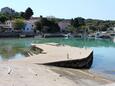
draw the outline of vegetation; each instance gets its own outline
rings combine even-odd
[[[36,22],[35,23],[37,31],[38,29],[41,33],[42,31],[42,27],[43,29],[42,23],[40,21],[38,21]]]
[[[36,24],[36,29],[40,31],[40,32],[49,33],[55,33],[60,32],[60,28],[56,22],[52,20],[47,20],[49,19],[45,18],[42,17],[40,21],[38,21],[34,24]]]
[[[76,32],[76,28],[71,25],[70,25],[66,28],[67,30],[67,32],[74,33]]]
[[[81,17],[77,17],[77,18],[71,20],[71,25],[75,27],[82,27],[80,26],[85,25],[85,19]]]
[[[5,7],[1,9],[1,14],[5,16],[10,20],[12,20],[16,18],[20,18],[20,14],[21,13],[17,12],[11,8],[7,7]]]
[[[20,14],[23,15],[21,16],[28,20],[29,19],[31,18],[34,13],[33,12],[33,11],[30,7],[26,9],[25,13]]]
[[[109,29],[107,28],[114,27],[115,25],[115,21],[110,21],[106,20],[108,21],[101,20],[87,19],[84,21],[86,22],[86,26],[89,27],[89,30],[94,31],[107,31]]]
[[[24,26],[24,20],[20,19],[16,19],[15,18],[14,23],[13,25],[15,30],[22,30]]]
[[[105,20],[106,21],[102,20],[90,19],[85,19],[81,17],[76,17],[78,18],[71,19],[71,27],[73,28],[74,27],[73,31],[75,31],[75,27],[76,28],[76,32],[80,32],[84,33],[84,31],[90,32],[91,30],[92,32],[99,31],[106,31],[110,28],[115,26],[115,21],[111,21]],[[70,29],[70,26],[69,27]],[[71,28],[71,30],[72,30],[72,29]]]
[[[4,22],[8,20],[8,17],[4,15],[1,14],[0,17],[0,22],[2,23],[6,23]]]
[[[27,19],[27,20],[31,18],[33,14],[34,14],[32,9],[29,7],[24,11],[26,12],[17,12],[11,8],[7,7],[3,7],[5,8],[2,8],[0,14],[6,16],[8,20],[11,20],[21,18]]]
[[[20,12],[20,14],[21,18],[25,18],[25,12]]]
[[[72,28],[76,28],[77,33],[78,32],[82,30],[83,28],[81,27],[85,26],[85,19],[81,17],[76,17],[78,18],[71,19],[71,24],[73,27]],[[74,29],[72,30],[76,31]]]

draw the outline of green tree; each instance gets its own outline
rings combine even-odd
[[[76,17],[78,18],[71,19],[71,25],[75,28],[76,28],[77,33],[78,32],[83,30],[82,27],[85,26],[85,19],[81,17]]]
[[[42,24],[40,21],[36,21],[38,22],[35,22],[36,28],[36,30],[40,30],[38,31],[42,32],[42,27],[43,29]]]
[[[34,14],[32,9],[29,7],[28,7],[25,12],[25,16],[24,14],[25,19],[27,19],[27,20],[31,18],[33,14]]]
[[[16,19],[21,18],[20,13],[19,12],[15,12],[15,14],[13,16],[14,20],[16,17]]]
[[[71,25],[72,25],[77,28],[78,27],[83,26],[81,25],[85,25],[85,19],[81,17],[77,17],[77,18],[71,20]]]
[[[51,20],[49,20],[46,18],[42,18],[42,20],[41,21],[43,26],[46,26],[50,28],[47,28],[47,32],[49,33],[53,33],[60,32],[60,28],[56,22]]]
[[[35,23],[36,27],[36,29],[40,31],[41,32],[53,33],[60,32],[60,28],[56,22],[51,20],[49,20],[46,18],[41,17],[40,21],[38,21]]]
[[[25,12],[20,12],[20,17],[25,18]]]
[[[67,28],[67,31],[71,33],[75,33],[76,32],[76,28],[71,25],[70,24]]]
[[[24,26],[25,25],[24,20],[20,19],[16,19],[15,18],[14,23],[13,25],[15,30],[22,30]]]
[[[0,22],[2,23],[6,23],[4,22],[8,20],[8,17],[4,15],[0,15]]]

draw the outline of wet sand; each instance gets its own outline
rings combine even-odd
[[[88,72],[86,71],[88,70],[81,70],[68,68],[64,68],[49,66],[39,65],[28,62],[20,61],[11,61],[7,62],[1,62],[0,65],[0,86],[55,86],[53,85],[58,86],[97,86],[109,84],[113,83],[113,81],[105,79],[106,78],[101,77],[96,75],[96,76]]]
[[[51,70],[63,76],[64,76],[69,79],[75,82],[75,83],[80,85],[81,86],[98,86],[108,84],[115,82],[111,80],[110,80],[98,75],[92,73],[87,70],[81,70],[77,69],[65,68],[54,67],[50,67]]]

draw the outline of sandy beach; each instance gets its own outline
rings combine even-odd
[[[36,64],[40,62],[42,63],[43,62],[41,58],[42,57],[44,56],[45,59],[44,53],[40,55],[36,55],[23,59],[19,60],[5,61],[0,63],[0,86],[55,86],[88,86],[106,86],[115,86],[113,85],[108,85],[106,84],[111,84],[114,82],[110,80],[109,80],[94,74],[90,73],[86,70],[73,69],[69,68],[64,68],[49,66]],[[63,50],[59,52],[65,52]],[[49,56],[48,60],[50,58]],[[81,53],[80,55],[82,55]]]

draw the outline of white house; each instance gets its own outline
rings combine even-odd
[[[13,31],[13,24],[12,23],[14,22],[9,20],[4,23],[0,23],[0,30],[3,30],[4,28],[4,31],[8,31],[9,32]]]
[[[24,29],[23,27],[23,32],[32,32],[35,27],[34,22],[30,21],[31,20],[27,21],[25,19],[24,23],[25,21]],[[9,31],[13,31],[14,29],[13,25],[14,21],[13,20],[9,20],[5,22],[4,27],[5,28],[9,29],[7,30]]]
[[[35,22],[40,21],[40,18],[38,17],[33,17],[29,20],[24,20],[24,24],[25,23],[24,27],[22,31],[25,32],[32,32],[36,27]],[[4,23],[6,24],[0,24],[0,27],[2,27],[6,29],[8,31],[13,31],[14,29],[13,25],[14,21],[15,20],[8,20]]]
[[[30,21],[24,21],[25,23],[23,30],[23,32],[31,32],[33,30],[33,26]],[[6,21],[4,28],[5,27],[7,27],[9,31],[12,31],[14,30],[13,23],[15,22],[13,20],[10,20]],[[11,30],[9,30],[9,29],[10,29]]]
[[[11,20],[7,20],[5,23],[5,25],[9,28],[13,30],[13,22],[15,22]]]

